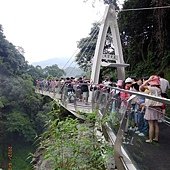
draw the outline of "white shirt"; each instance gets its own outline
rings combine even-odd
[[[110,81],[106,81],[102,83],[105,85],[108,86],[112,83]]]
[[[160,86],[162,93],[166,93],[167,89],[170,89],[169,81],[163,78],[160,78]]]

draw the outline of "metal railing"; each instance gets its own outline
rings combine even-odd
[[[131,166],[130,170],[135,169],[135,167],[132,167],[132,163],[130,159],[126,157],[124,153],[122,153],[122,144],[123,142],[127,144],[133,145],[133,141],[134,137],[133,134],[130,139],[127,135],[129,125],[130,121],[129,122],[130,117],[130,113],[132,108],[131,103],[133,101],[133,97],[137,96],[142,97],[149,99],[150,99],[164,103],[168,106],[170,105],[170,99],[166,99],[161,97],[153,96],[144,93],[131,91],[117,88],[115,87],[110,87],[113,92],[114,90],[113,94],[108,93],[106,92],[98,91],[94,91],[95,95],[94,93],[92,101],[94,108],[95,108],[99,109],[102,115],[104,116],[108,115],[110,119],[109,120],[109,125],[116,134],[116,140],[113,142],[114,146],[114,155],[117,168],[121,170],[128,169],[129,169],[128,164]],[[131,95],[131,99],[122,102],[119,96],[119,92],[123,92]],[[169,123],[170,118],[166,115],[165,115],[163,120],[165,123]],[[119,127],[116,129],[117,125]]]
[[[82,111],[82,107],[87,107],[88,109],[83,109],[84,112],[89,111],[89,108],[93,111],[97,111],[101,118],[101,119],[107,117],[108,119],[107,123],[102,126],[104,136],[107,140],[111,141],[114,146],[114,156],[116,165],[119,170],[130,169],[128,170],[136,169],[131,160],[125,153],[122,147],[124,142],[126,144],[133,145],[133,141],[134,137],[132,134],[131,137],[127,136],[128,129],[131,122],[130,118],[132,109],[132,105],[133,97],[137,96],[161,102],[167,105],[167,111],[170,104],[170,99],[168,99],[156,96],[152,96],[144,93],[131,91],[118,88],[114,87],[108,87],[104,90],[91,88],[93,89],[90,92],[89,104],[85,104],[80,97],[80,92],[76,89],[73,91],[69,91],[67,87],[63,85],[62,87],[57,87],[54,92],[50,92],[51,97],[60,99],[61,104],[67,108],[72,105],[72,109],[70,108],[68,109],[76,111],[74,112]],[[119,93],[122,92],[131,95],[130,100],[121,100]],[[164,117],[163,122],[170,124],[170,118],[165,113]],[[92,87],[92,84],[87,85]],[[45,92],[43,88],[42,93]]]

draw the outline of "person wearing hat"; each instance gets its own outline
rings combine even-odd
[[[148,121],[149,127],[149,139],[146,140],[147,143],[152,143],[153,141],[158,142],[159,138],[159,128],[158,121],[161,117],[163,115],[159,112],[161,112],[161,108],[156,106],[155,108],[147,106],[146,107],[144,118]],[[143,91],[147,89],[151,93],[149,93],[150,95],[159,96],[161,97],[160,81],[158,76],[156,75],[152,75],[148,80],[144,81],[142,85],[140,86],[140,90]]]
[[[133,79],[129,77],[125,79],[125,83],[132,83],[133,81]]]

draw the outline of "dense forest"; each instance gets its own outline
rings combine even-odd
[[[36,79],[51,77],[59,77],[64,75],[64,70],[59,69],[57,65],[49,66],[43,69],[39,66],[35,67],[27,63],[22,53],[21,48],[16,47],[6,39],[1,25],[0,26],[0,163],[0,167],[6,168],[7,164],[7,148],[12,145],[13,151],[13,169],[26,169],[23,164],[26,159],[28,155],[26,148],[28,145],[28,150],[33,149],[33,142],[35,141],[35,137],[42,133],[46,120],[48,120],[47,113],[52,109],[51,100],[45,97],[44,98],[36,94],[34,86]],[[23,156],[24,154],[19,151],[25,147],[25,157]],[[19,152],[20,158],[16,158]]]
[[[159,71],[163,71],[168,72],[169,68],[170,60],[170,31],[169,33],[170,27],[170,8],[151,8],[156,7],[167,6],[170,2],[169,0],[142,0],[144,1],[136,0],[129,0],[124,3],[123,9],[144,8],[150,8],[150,10],[128,11],[120,12],[118,16],[119,18],[119,24],[121,35],[124,53],[124,57],[127,63],[130,63],[129,71],[137,73],[141,75],[143,72],[153,74]]]

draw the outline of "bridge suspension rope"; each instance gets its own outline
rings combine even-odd
[[[157,7],[153,7],[139,8],[133,8],[125,9],[117,10],[115,11],[121,12],[134,11],[148,10],[161,9],[169,9],[170,7],[170,6],[161,6]]]
[[[97,27],[96,25],[95,32],[94,31],[93,36],[88,40],[87,41],[84,45],[84,48],[87,44],[87,46],[80,56],[80,58],[76,61],[79,62],[81,60],[84,54],[88,49],[89,46],[96,36],[97,34]],[[72,70],[71,68],[70,74],[73,72],[74,68],[74,66]],[[75,62],[73,61],[69,66]]]
[[[97,28],[98,30],[97,24],[91,34],[91,37],[87,40],[82,43],[84,43],[82,47],[82,48],[86,47],[84,51],[82,53],[77,61],[77,62],[81,60],[84,54],[88,49],[89,46],[96,36],[98,32]],[[75,53],[74,52],[74,56],[73,54],[72,56],[67,62],[63,68],[63,70],[71,59],[72,58],[73,58],[76,53],[78,50],[78,48]],[[76,63],[73,68],[70,70],[68,74],[71,74],[76,66]],[[68,67],[72,67],[70,66],[75,62],[73,61],[68,65]],[[96,23],[101,23],[102,19],[101,17],[101,19]]]

